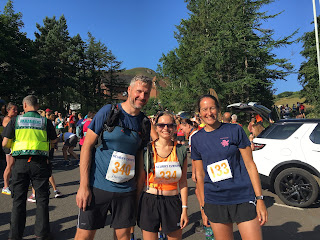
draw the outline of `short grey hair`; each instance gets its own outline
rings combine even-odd
[[[22,102],[24,104],[25,102],[28,106],[37,107],[39,103],[38,104],[38,100],[36,96],[32,95],[29,95],[25,97]]]
[[[232,120],[237,120],[237,115],[235,114],[234,113],[231,117]]]
[[[132,86],[138,81],[140,81],[148,85],[148,86],[152,86],[152,79],[149,78],[149,77],[142,75],[135,75],[137,76],[133,77],[130,83],[130,86]]]

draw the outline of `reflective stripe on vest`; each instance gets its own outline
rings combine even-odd
[[[22,116],[18,116],[16,120],[15,133],[15,137],[14,142],[12,148],[12,156],[27,155],[37,155],[48,156],[49,146],[49,142],[47,136],[46,125],[47,123],[46,118],[40,116],[36,113],[32,112],[30,113],[28,112]]]

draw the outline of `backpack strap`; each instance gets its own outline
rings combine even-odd
[[[187,154],[187,150],[186,146],[181,144],[177,144],[176,147],[176,152],[178,159],[178,160],[182,169],[184,162],[184,161],[186,158]]]
[[[119,121],[119,116],[121,111],[118,106],[118,104],[112,104],[111,109],[107,117],[105,123],[104,121],[103,131],[105,131],[112,132],[117,125],[118,125]]]
[[[144,153],[143,158],[144,156],[144,164],[145,170],[147,173],[147,177],[150,171],[153,172],[153,167],[152,167],[154,163],[153,156],[152,142],[149,142],[146,147]]]
[[[143,142],[151,140],[150,139],[151,123],[148,117],[144,114],[144,116],[141,123],[141,134],[140,136]]]
[[[149,172],[153,172],[153,166],[154,164],[153,155],[152,142],[148,143],[146,149],[145,147],[144,156],[144,164],[145,170],[147,173],[147,177],[149,173]],[[186,146],[179,144],[177,144],[176,147],[176,152],[179,163],[181,167],[182,168],[187,155],[187,150]],[[148,177],[147,178],[148,180]]]

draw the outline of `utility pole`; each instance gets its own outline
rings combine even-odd
[[[314,19],[315,31],[316,45],[317,55],[318,69],[319,85],[319,89],[320,87],[320,57],[319,44],[318,27],[317,20],[316,9],[315,0],[311,0],[313,1],[313,9]],[[319,4],[320,2],[320,0],[319,0]]]

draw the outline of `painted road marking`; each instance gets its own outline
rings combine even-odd
[[[297,210],[303,210],[301,211],[305,210],[302,208],[290,206],[276,203],[272,204],[278,206],[283,207],[284,207]]]

